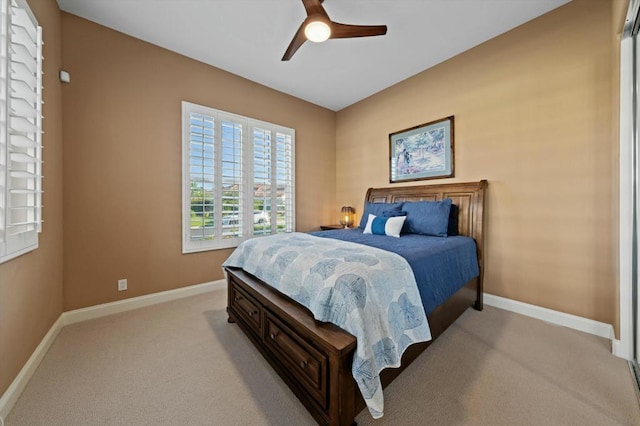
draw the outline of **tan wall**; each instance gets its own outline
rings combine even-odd
[[[0,265],[0,396],[4,393],[47,332],[62,312],[63,261],[62,204],[62,147],[61,88],[57,77],[60,66],[60,14],[55,0],[27,0],[43,30],[44,81],[43,134],[43,173],[45,177],[43,183],[43,230],[39,237],[39,249]]]
[[[63,66],[71,75],[71,84],[63,86],[63,106],[65,135],[64,216],[65,256],[64,309],[68,310],[223,278],[221,264],[230,253],[229,249],[185,255],[181,254],[181,100],[188,101],[290,127],[296,129],[296,168],[297,230],[306,231],[333,220],[335,201],[335,113],[109,29],[67,13],[62,13]],[[118,278],[128,278],[129,291],[117,293]]]
[[[617,201],[617,142],[614,138],[613,83],[618,77],[612,63],[614,56],[612,2],[575,0],[562,7],[339,112],[337,118],[337,203],[362,206],[363,194],[368,186],[388,186],[388,133],[450,115],[455,118],[455,181],[488,179],[485,289],[489,293],[616,325],[617,290],[614,248],[617,244],[614,206]]]

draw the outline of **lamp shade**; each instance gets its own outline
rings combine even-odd
[[[349,206],[344,206],[341,208],[340,223],[340,224],[347,228],[351,227],[355,222],[355,211],[353,207]]]

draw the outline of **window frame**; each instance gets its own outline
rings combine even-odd
[[[284,217],[284,229],[278,229],[278,195],[270,193],[270,207],[263,206],[265,213],[268,209],[268,225],[262,225],[265,235],[273,235],[280,232],[295,232],[295,130],[290,128],[192,103],[183,100],[182,105],[182,254],[238,247],[241,242],[251,238],[262,236],[256,234],[254,219],[254,203],[259,199],[255,197],[254,186],[255,182],[254,169],[255,156],[254,147],[254,130],[270,131],[270,190],[279,185],[277,163],[278,136],[289,138],[286,144],[290,160],[285,165],[284,173],[287,179],[283,186],[285,204]],[[213,239],[192,240],[191,235],[191,166],[191,113],[213,118],[213,134],[212,139],[213,149],[213,195],[212,209],[213,215]],[[221,127],[223,122],[241,125],[240,152],[240,181],[238,189],[238,235],[224,237],[222,202],[223,190],[218,184],[222,179],[222,137]],[[206,204],[203,198],[203,218]],[[205,180],[203,177],[203,193]],[[205,236],[204,228],[193,228],[202,229]]]

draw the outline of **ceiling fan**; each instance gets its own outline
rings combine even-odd
[[[347,38],[377,36],[386,34],[387,30],[386,25],[354,25],[338,23],[331,20],[321,4],[325,0],[302,0],[307,16],[294,36],[281,61],[288,61],[306,40],[317,42],[322,42],[330,38]]]

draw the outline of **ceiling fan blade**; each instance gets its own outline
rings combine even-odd
[[[321,4],[325,0],[302,0],[304,6],[308,17],[315,14],[320,14],[326,16],[328,20],[328,16]]]
[[[305,21],[299,28],[293,38],[282,58],[282,61],[289,61],[294,54],[307,39],[306,38],[304,32]]]
[[[355,25],[343,24],[335,22],[332,22],[332,30],[330,38],[341,38],[364,37],[383,35],[385,35],[387,31],[387,25]]]

